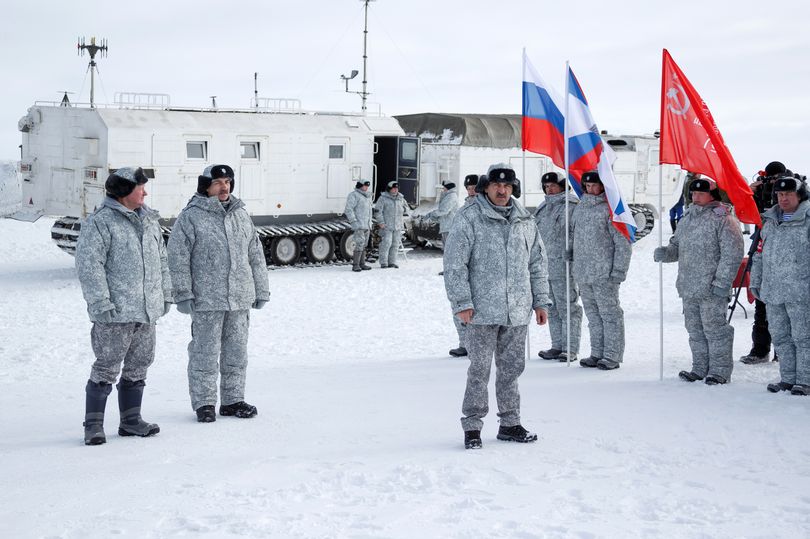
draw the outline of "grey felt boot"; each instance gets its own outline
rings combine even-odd
[[[84,424],[84,435],[85,445],[100,445],[106,443],[106,437],[103,428],[104,416],[107,398],[110,393],[112,388],[111,384],[101,383],[96,383],[88,380],[86,387],[86,410]]]
[[[152,436],[160,431],[159,425],[145,422],[141,417],[141,405],[145,383],[143,380],[139,381],[132,381],[121,379],[117,385],[120,416],[120,421],[118,434],[121,436],[139,436],[143,437]]]

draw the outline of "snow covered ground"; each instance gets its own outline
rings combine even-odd
[[[778,379],[777,364],[747,366],[736,362],[732,384],[720,387],[680,382],[675,373],[690,366],[686,336],[674,287],[675,265],[665,266],[665,339],[667,351],[663,382],[658,379],[657,267],[650,258],[658,233],[637,243],[627,283],[621,288],[627,328],[627,354],[621,370],[605,372],[537,360],[535,351],[549,344],[545,327],[531,329],[532,358],[521,380],[523,423],[540,434],[538,443],[526,445],[498,442],[495,411],[486,419],[482,451],[464,451],[459,418],[467,362],[445,355],[456,344],[436,253],[413,253],[401,269],[354,274],[346,267],[271,271],[271,304],[252,314],[248,400],[258,406],[260,416],[251,420],[220,418],[213,424],[198,424],[188,402],[186,371],[189,319],[173,310],[158,326],[157,358],[147,382],[143,416],[161,425],[161,434],[149,439],[118,438],[115,394],[108,405],[107,445],[86,448],[82,443],[83,391],[92,359],[87,318],[72,258],[53,247],[48,235],[50,220],[30,224],[0,219],[0,426],[0,537],[284,537],[408,538],[418,537],[810,537],[810,398],[767,394],[764,384]],[[748,351],[750,324],[740,313],[735,316],[737,357]]]

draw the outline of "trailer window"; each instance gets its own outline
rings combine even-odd
[[[329,159],[344,159],[344,145],[340,144],[336,145],[330,144],[329,147]]]
[[[401,141],[400,152],[401,150],[400,160],[415,163],[417,159],[417,149],[418,147],[416,141]]]
[[[207,141],[186,141],[186,149],[187,159],[194,159],[207,160]]]
[[[258,160],[260,156],[259,149],[259,142],[241,142],[240,145],[240,151],[241,159],[251,159]]]

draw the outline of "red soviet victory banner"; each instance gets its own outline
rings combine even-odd
[[[676,64],[665,48],[663,54],[660,133],[660,163],[675,164],[688,171],[702,174],[715,180],[719,188],[726,192],[735,209],[736,214],[741,222],[760,225],[761,221],[751,190],[738,168],[720,133],[706,104]]]

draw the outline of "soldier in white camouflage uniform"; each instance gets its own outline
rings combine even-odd
[[[153,363],[155,355],[155,324],[157,319],[168,312],[171,304],[171,286],[163,237],[158,221],[159,215],[144,204],[146,177],[142,169],[120,168],[110,175],[105,184],[107,194],[100,208],[83,223],[76,250],[76,264],[79,278],[92,324],[91,341],[96,359],[86,386],[85,445],[98,445],[106,442],[103,423],[107,398],[117,377],[121,375],[117,388],[120,413],[119,436],[150,436],[160,432],[158,425],[144,421],[140,414],[147,369]]]
[[[378,199],[374,206],[374,210],[379,228],[379,234],[381,238],[379,250],[381,268],[399,268],[396,262],[404,225],[403,216],[411,212],[403,195],[399,193],[398,182],[390,181],[387,185],[387,190]]]
[[[597,172],[586,172],[581,179],[584,192],[580,201],[573,213],[573,276],[579,288],[585,314],[588,319],[591,347],[591,356],[580,360],[581,367],[597,367],[602,370],[618,369],[622,361],[625,346],[624,319],[619,299],[619,287],[626,278],[632,252],[631,243],[614,226],[602,183]]]
[[[425,217],[429,219],[436,219],[439,223],[440,233],[444,244],[453,224],[454,218],[459,207],[458,193],[454,182],[446,182],[442,184],[443,188],[437,207],[426,214]]]
[[[791,391],[794,395],[810,395],[810,283],[810,203],[805,182],[787,174],[776,179],[773,189],[778,202],[763,214],[763,226],[761,232],[761,251],[754,254],[753,263],[749,288],[767,307],[768,324],[779,361],[781,381],[766,386],[769,392]]]
[[[257,414],[257,408],[244,401],[250,309],[261,309],[269,300],[268,275],[263,249],[251,219],[242,201],[231,194],[234,186],[234,172],[228,165],[211,165],[198,178],[198,190],[177,218],[168,242],[169,262],[178,310],[192,317],[192,339],[188,347],[189,357],[188,372],[191,403],[199,422],[212,422],[216,420],[217,377],[220,373],[220,415],[250,418]]]
[[[566,255],[573,239],[573,212],[579,200],[574,194],[568,195],[569,228],[568,243],[566,246],[566,205],[565,178],[554,172],[548,172],[541,177],[541,185],[545,194],[545,199],[537,208],[534,214],[535,222],[546,250],[546,257],[548,261],[549,283],[552,304],[549,311],[549,327],[551,339],[551,349],[540,351],[538,355],[543,359],[563,361],[576,361],[579,349],[582,314],[582,308],[578,302],[579,292],[571,273],[571,264],[566,264]],[[571,348],[567,351],[567,314],[570,310]],[[565,278],[568,269],[568,279]]]
[[[347,197],[344,213],[352,228],[354,244],[352,271],[356,272],[372,269],[365,263],[366,253],[365,249],[368,243],[372,224],[372,194],[369,190],[371,182],[367,180],[361,180],[356,183],[355,188]]]
[[[731,288],[744,254],[744,244],[739,222],[727,206],[720,201],[720,192],[712,179],[695,179],[689,186],[689,196],[692,202],[686,209],[668,246],[655,248],[654,257],[655,262],[678,262],[677,291],[682,300],[685,322],[692,354],[692,371],[681,371],[678,377],[689,382],[705,379],[705,383],[711,385],[724,384],[730,381],[733,365],[733,345],[734,329],[725,318],[731,294]]]
[[[525,367],[525,344],[529,320],[533,311],[538,324],[545,324],[549,305],[547,272],[542,242],[530,214],[512,195],[520,196],[520,185],[511,166],[504,164],[490,166],[487,180],[478,185],[479,193],[474,202],[459,210],[444,252],[445,287],[454,312],[467,326],[467,347],[470,361],[461,419],[467,449],[481,448],[480,432],[488,409],[488,384],[493,356],[496,364],[496,395],[500,425],[497,438],[501,440],[524,442],[536,442],[537,435],[527,431],[521,424],[518,379]]]

